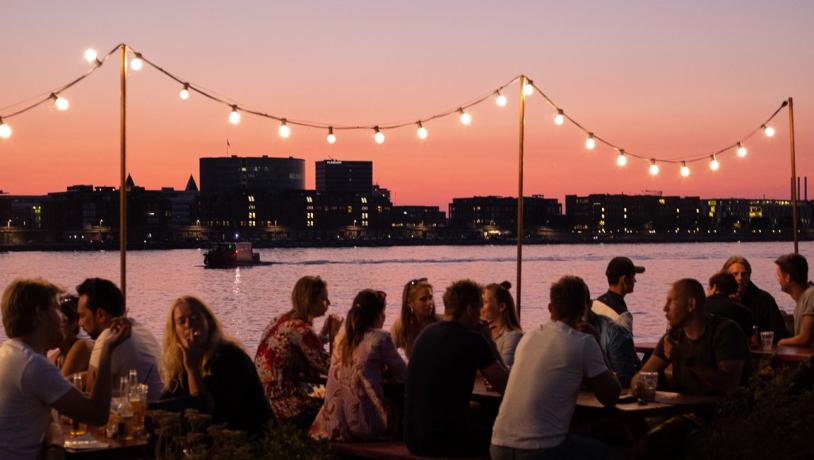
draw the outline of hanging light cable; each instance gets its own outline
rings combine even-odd
[[[715,154],[714,154],[710,156],[710,161],[709,166],[711,170],[715,171],[719,170],[720,164]]]
[[[472,120],[472,118],[470,114],[466,112],[463,108],[459,108],[458,111],[460,115],[459,118],[461,123],[465,125],[470,125]]]
[[[772,126],[763,125],[760,127],[764,130],[764,134],[768,137],[773,137],[775,134],[775,130]]]
[[[524,95],[527,97],[533,95],[534,91],[533,81],[529,79],[526,80],[528,81],[524,84],[523,91]]]
[[[56,109],[62,111],[66,111],[69,107],[69,101],[63,97],[58,95],[55,93],[51,93],[50,98],[53,99]]]
[[[596,146],[596,141],[595,141],[593,133],[589,132],[588,137],[585,142],[585,147],[589,150],[594,150]]]
[[[747,149],[743,146],[741,142],[737,142],[737,155],[741,158],[743,158],[747,156]]]
[[[379,127],[380,126],[375,126],[374,131],[375,129],[374,138],[375,142],[379,144],[382,144],[385,140],[385,136],[381,131]]]
[[[507,104],[507,100],[506,96],[500,93],[500,89],[495,92],[496,96],[495,100],[496,104],[500,107],[505,107]]]
[[[140,53],[136,52],[134,53],[135,57],[130,61],[130,66],[132,70],[136,71],[140,71],[143,67],[142,55]]]
[[[554,118],[554,123],[558,126],[560,126],[564,124],[565,119],[564,115],[564,111],[561,109],[557,109],[557,113]]]
[[[651,162],[649,168],[649,173],[654,176],[658,175],[659,171],[659,167],[657,164],[655,159],[651,159]]]
[[[627,164],[627,159],[625,155],[625,150],[621,149],[617,158],[616,162],[618,166],[623,167]]]
[[[179,97],[183,100],[188,100],[190,96],[189,87],[189,83],[184,83],[183,87],[180,91],[179,93]]]
[[[240,122],[241,118],[237,105],[231,105],[232,110],[229,115],[229,122],[234,125],[236,125]]]

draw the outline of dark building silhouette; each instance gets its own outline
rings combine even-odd
[[[372,173],[372,161],[352,161],[325,160],[321,161],[317,161],[315,167],[316,191],[337,192],[368,192],[373,188]]]
[[[436,206],[392,206],[392,226],[395,228],[404,227],[408,228],[413,227],[424,227],[428,228],[437,227],[442,227],[446,225],[446,218],[445,213]]]
[[[512,197],[482,196],[465,198],[454,198],[449,207],[449,225],[454,228],[470,230],[476,230],[488,238],[502,236],[516,235],[517,225],[517,199]],[[560,203],[556,199],[544,197],[540,195],[535,195],[530,197],[523,197],[524,217],[523,222],[526,229],[538,227],[557,225],[561,220],[562,211]]]
[[[301,190],[305,188],[305,164],[304,160],[291,157],[285,158],[275,158],[266,156],[258,157],[245,157],[231,156],[229,157],[219,157],[201,158],[199,162],[200,170],[200,192],[205,193],[220,193],[238,190]]]

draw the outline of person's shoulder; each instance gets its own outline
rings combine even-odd
[[[809,283],[801,296],[801,299],[805,302],[814,302],[814,283]]]
[[[721,315],[712,314],[707,317],[708,324],[713,328],[714,333],[716,336],[725,335],[734,335],[743,336],[744,332],[737,322]]]

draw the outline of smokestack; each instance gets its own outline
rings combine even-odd
[[[807,196],[807,176],[804,176],[804,200],[807,201],[808,201]]]
[[[801,177],[797,176],[797,192],[796,197],[799,202],[801,195],[801,183],[800,178]]]

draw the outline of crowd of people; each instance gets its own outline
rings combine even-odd
[[[0,344],[0,459],[33,459],[61,446],[59,414],[96,426],[107,422],[114,383],[135,369],[139,383],[147,385],[150,407],[172,410],[194,408],[212,415],[213,421],[254,434],[270,424],[294,424],[317,438],[335,441],[404,439],[411,453],[434,456],[463,456],[490,453],[493,459],[606,458],[611,450],[602,441],[569,432],[579,391],[590,390],[601,404],[613,407],[624,387],[638,395],[643,391],[641,372],[660,372],[660,387],[687,394],[728,395],[750,378],[752,366],[749,349],[755,331],[772,331],[778,345],[811,346],[814,341],[814,283],[809,282],[807,259],[794,253],[775,260],[778,285],[796,302],[790,331],[773,297],[753,284],[751,266],[744,257],[730,257],[705,286],[691,278],[676,280],[667,292],[664,310],[669,329],[643,364],[633,345],[633,318],[625,299],[645,269],[625,257],[614,257],[605,269],[609,290],[592,301],[587,284],[577,276],[564,276],[550,286],[550,321],[523,333],[508,282],[482,286],[470,280],[455,281],[443,291],[443,313],[436,311],[433,285],[424,277],[404,284],[400,313],[389,332],[383,330],[387,294],[366,288],[356,294],[344,320],[330,313],[317,333],[313,319],[326,315],[331,305],[326,281],[317,276],[300,277],[292,290],[290,310],[269,321],[253,358],[222,326],[212,309],[198,297],[182,296],[169,305],[162,345],[142,323],[126,315],[122,293],[112,281],[96,278],[84,280],[71,296],[44,279],[17,279],[6,287],[2,297],[2,320],[8,340]],[[688,433],[704,423],[704,416],[684,416],[657,425],[639,442],[638,451],[643,457],[658,458],[675,454]],[[503,396],[498,405],[478,404],[471,398],[477,378]],[[66,378],[77,373],[85,373],[86,388],[77,388]],[[316,390],[325,383],[324,395]]]

